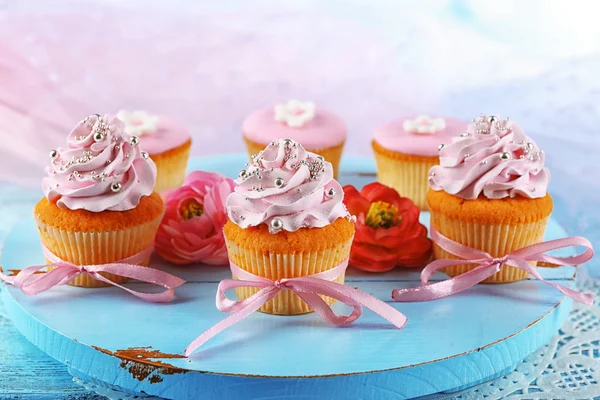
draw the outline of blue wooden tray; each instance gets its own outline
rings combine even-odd
[[[350,327],[334,328],[314,314],[286,317],[256,313],[208,342],[190,359],[180,357],[189,341],[226,316],[215,309],[215,294],[218,281],[229,276],[228,269],[209,266],[175,267],[156,259],[152,267],[163,268],[189,281],[177,291],[176,301],[169,304],[151,304],[143,302],[115,288],[87,289],[64,286],[36,296],[27,296],[7,284],[2,293],[8,315],[23,335],[47,354],[68,366],[71,374],[127,392],[177,399],[227,400],[232,399],[406,399],[444,391],[456,391],[508,373],[522,360],[546,343],[566,321],[572,302],[559,292],[535,280],[503,285],[480,285],[453,297],[425,303],[390,303],[410,318],[407,327],[397,330],[368,310]],[[1,262],[8,270],[43,263],[38,236],[32,219],[26,219],[17,226],[6,241]],[[346,283],[388,301],[393,288],[418,286],[420,271],[398,269],[390,273],[375,275],[350,269]],[[367,158],[345,157],[340,178],[341,182],[361,186],[375,179],[373,162]],[[226,155],[221,157],[193,159],[190,168],[219,171],[233,176],[246,161],[245,155]],[[575,268],[542,268],[544,277],[566,286],[574,286]],[[547,240],[567,236],[562,228],[552,220],[547,231]],[[133,282],[128,285],[141,289],[145,284]],[[346,311],[344,305],[335,304],[337,311]],[[423,212],[422,221],[427,224],[429,216]],[[442,273],[433,280],[446,279]]]

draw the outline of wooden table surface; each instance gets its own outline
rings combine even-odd
[[[3,306],[0,301],[0,399],[83,399],[88,400],[103,399],[103,397],[92,394],[84,388],[74,383],[65,366],[55,361],[26,340],[5,316]]]

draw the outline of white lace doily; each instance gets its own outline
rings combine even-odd
[[[575,303],[568,320],[557,336],[536,352],[520,363],[514,371],[505,376],[456,393],[448,394],[439,394],[423,397],[419,400],[440,400],[444,399],[467,400],[497,400],[501,399],[522,400],[600,400],[600,309],[597,305],[585,306]],[[581,290],[593,292],[600,297],[600,282],[585,277],[578,285]]]

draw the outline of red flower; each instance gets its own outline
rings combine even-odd
[[[355,187],[348,185],[344,187],[344,202],[351,214],[357,216],[356,231],[350,257],[350,264],[362,270],[373,272],[386,272],[397,266],[410,267],[416,267],[423,266],[430,258],[432,243],[427,237],[427,228],[419,222],[420,209],[409,199],[402,197],[393,189],[376,182],[366,185],[359,193]]]

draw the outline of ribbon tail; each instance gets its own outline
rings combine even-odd
[[[477,260],[473,261],[467,260],[442,259],[433,261],[426,266],[422,271],[420,277],[422,285],[426,285],[431,277],[437,272],[446,268],[458,265],[471,264],[482,264],[483,260]]]
[[[407,320],[406,316],[396,309],[388,304],[371,295],[353,288],[348,288],[352,293],[352,297],[361,304],[390,322],[398,328],[402,328],[406,324]]]
[[[403,289],[394,289],[392,292],[392,297],[395,301],[406,302],[430,301],[452,295],[463,291],[470,288],[496,273],[500,270],[500,264],[494,264],[490,265],[481,265],[465,273],[447,280],[415,288]]]
[[[173,289],[182,285],[185,281],[185,280],[161,270],[151,268],[134,264],[122,263],[116,263],[97,266],[89,266],[85,269],[91,273],[105,272],[124,277],[137,280],[143,282],[158,285],[168,289]]]
[[[6,282],[7,283],[13,285],[13,284],[15,278],[15,276],[13,276],[5,275],[1,266],[0,267],[0,281]]]
[[[216,306],[219,311],[228,313],[232,312],[236,312],[248,306],[255,301],[256,298],[263,295],[264,291],[260,290],[244,300],[231,300],[224,294],[228,290],[243,287],[247,287],[263,289],[271,287],[268,283],[257,281],[253,281],[233,279],[225,279],[220,282],[217,289],[216,300]]]
[[[35,295],[45,291],[55,286],[63,285],[71,281],[81,272],[67,264],[55,263],[55,264],[32,266],[22,270],[14,277],[2,275],[0,278],[10,284],[21,290],[25,295]],[[56,267],[50,271],[37,274],[35,273],[46,267]]]
[[[221,332],[239,322],[258,310],[261,307],[268,301],[275,297],[280,290],[276,288],[264,288],[248,299],[247,300],[254,298],[252,302],[247,303],[246,307],[243,308],[222,320],[204,332],[188,345],[184,352],[184,356],[188,357],[197,349],[209,340]]]
[[[354,321],[361,316],[362,306],[367,307],[399,328],[403,327],[407,320],[402,313],[386,303],[366,293],[342,284],[308,277],[299,279],[294,284],[294,292],[302,298],[308,304],[324,319],[336,325],[346,325]],[[354,308],[353,312],[348,316],[337,316],[333,311],[316,293],[334,298]]]
[[[564,286],[547,281],[540,275],[536,268],[531,266],[528,262],[524,261],[516,260],[510,260],[514,262],[509,263],[525,271],[529,274],[533,276],[540,281],[558,290],[565,295],[574,300],[580,303],[588,305],[592,305],[594,302],[594,295],[591,293],[584,293],[568,288]]]
[[[342,326],[350,324],[360,317],[363,307],[352,299],[337,294],[336,296],[329,296],[354,308],[350,315],[346,316],[340,316],[336,315],[328,304],[317,294],[299,291],[294,291],[301,299],[311,307],[316,314],[326,321],[338,326]]]
[[[131,289],[112,281],[98,273],[94,272],[90,274],[94,277],[94,278],[121,289],[141,299],[149,302],[160,303],[169,302],[173,299],[174,295],[174,288],[168,288],[162,292],[152,293],[141,292]]]

